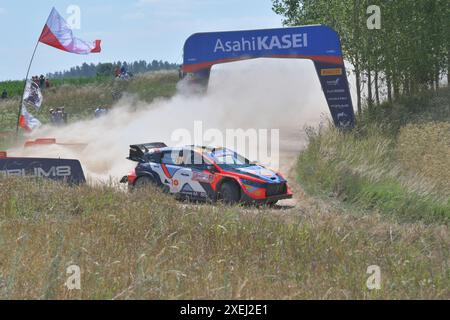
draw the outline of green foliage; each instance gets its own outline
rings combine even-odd
[[[58,79],[51,80],[52,87],[42,90],[43,96],[43,103],[40,112],[31,111],[42,123],[46,123],[50,120],[48,115],[50,109],[64,106],[69,115],[69,122],[73,122],[78,120],[92,117],[97,106],[110,107],[118,101],[114,94],[121,95],[128,95],[133,99],[151,103],[155,98],[172,96],[176,90],[176,85],[179,79],[177,72],[162,71],[137,75],[128,80],[113,79],[109,77],[76,78]],[[11,137],[15,132],[19,102],[19,97],[15,97],[4,100],[0,100],[0,149],[10,145]],[[21,82],[17,80],[16,85],[20,86]]]
[[[72,78],[50,79],[50,84],[51,88],[59,87],[63,85],[70,85],[81,86],[91,84],[103,84],[112,82],[112,77],[108,75],[109,76],[102,76],[84,77]],[[0,91],[7,90],[9,99],[14,98],[19,98],[23,91],[24,81],[20,80],[16,80],[12,81],[6,81],[0,82]],[[45,88],[41,91],[45,92]]]
[[[127,72],[133,74],[166,70],[174,70],[178,68],[178,65],[174,63],[170,63],[166,61],[160,61],[154,60],[148,63],[144,60],[138,60],[140,61],[128,62],[120,62],[120,61],[109,63],[88,64],[84,63],[80,66],[73,67],[68,70],[65,70],[61,72],[49,73],[48,72],[47,77],[59,79],[68,78],[90,77],[99,76],[103,77],[110,76],[108,77],[114,76],[115,69],[118,68],[124,67]]]
[[[416,221],[450,223],[450,189],[447,172],[450,165],[450,133],[448,123],[450,119],[450,90],[444,89],[435,96],[424,96],[402,100],[402,105],[394,105],[384,104],[362,114],[355,129],[350,132],[343,132],[332,127],[321,131],[309,130],[309,146],[299,157],[297,166],[298,178],[308,192],[318,195],[336,197],[361,209],[371,211],[375,210],[403,221]]]
[[[367,88],[375,88],[375,97],[370,89],[367,98],[369,107],[375,98],[378,103],[380,90],[384,82],[389,98],[398,98],[403,94],[410,95],[426,89],[439,86],[439,78],[446,73],[449,79],[450,35],[450,2],[446,0],[422,0],[418,1],[402,0],[391,1],[383,0],[374,1],[352,0],[273,0],[273,10],[284,17],[285,25],[324,24],[335,29],[340,35],[345,58],[353,65],[357,83],[358,99],[358,110],[361,111],[361,91],[363,84],[362,76],[367,78]],[[378,5],[381,10],[381,30],[369,30],[366,25],[369,16],[366,12],[369,5]]]

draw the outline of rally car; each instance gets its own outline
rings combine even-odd
[[[167,147],[165,143],[158,142],[142,144],[131,145],[129,157],[127,159],[138,162],[137,166],[126,176],[121,179],[121,183],[127,183],[129,188],[133,189],[152,184],[160,187],[164,190],[185,199],[194,200],[209,200],[213,201],[222,200],[227,203],[234,203],[241,202],[274,205],[278,200],[292,198],[292,192],[281,174],[252,163],[247,159],[227,148],[220,148],[189,146],[183,147]]]

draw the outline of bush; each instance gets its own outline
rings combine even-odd
[[[364,113],[361,117],[356,128],[350,132],[343,132],[331,126],[327,129],[320,131],[309,130],[309,146],[299,157],[297,166],[298,176],[305,189],[313,194],[330,195],[351,203],[364,210],[377,210],[405,221],[421,220],[430,223],[434,222],[445,223],[450,222],[450,192],[448,170],[450,166],[450,131],[449,122],[435,122],[434,119],[450,120],[450,114],[446,113],[449,108],[449,89],[441,91],[438,95],[403,99],[400,106],[382,105]],[[425,104],[423,108],[417,106],[418,101]]]

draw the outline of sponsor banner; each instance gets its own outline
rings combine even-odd
[[[344,66],[337,68],[333,65],[319,62],[315,62],[315,66],[318,74],[325,97],[332,115],[333,121],[337,127],[344,128],[352,128],[354,125],[354,112],[346,75],[344,71]]]
[[[309,26],[271,29],[202,33],[194,34],[187,39],[184,48],[184,67],[188,72],[193,71],[188,66],[197,65],[197,69],[205,68],[217,63],[262,57],[280,57],[329,59],[330,63],[334,58],[338,64],[342,61],[342,53],[339,38],[334,30],[326,26],[318,25],[314,26]]]
[[[0,158],[0,175],[13,176],[32,176],[64,181],[75,184],[85,183],[85,177],[80,163],[78,160],[64,159],[34,158]]]
[[[338,34],[331,28],[321,25],[271,29],[222,32],[198,33],[191,36],[187,39],[184,48],[184,59],[183,72],[193,73],[195,81],[191,81],[207,87],[211,68],[215,64],[263,57],[309,59],[313,61],[334,122],[337,127],[344,128],[352,128],[354,124],[354,113]]]
[[[321,76],[338,76],[342,75],[342,68],[329,68],[325,69],[321,69]]]

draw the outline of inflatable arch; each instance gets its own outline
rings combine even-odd
[[[186,41],[184,47],[183,65],[182,69],[184,73],[191,74],[195,82],[207,87],[210,75],[211,67],[216,64],[259,58],[282,58],[309,59],[313,61],[327,102],[335,125],[340,128],[350,128],[354,126],[354,112],[345,69],[340,41],[338,34],[328,26],[319,25],[296,27],[239,31],[197,33],[190,36]]]

